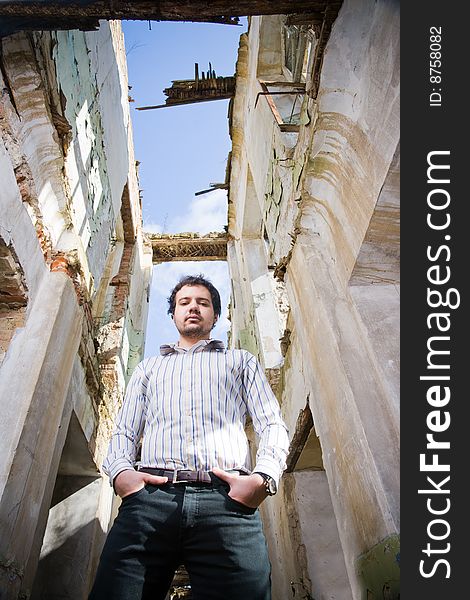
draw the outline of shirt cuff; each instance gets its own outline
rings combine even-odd
[[[282,472],[279,465],[274,461],[267,458],[259,458],[252,472],[254,473],[256,472],[263,473],[273,478],[277,486],[279,486],[279,482]]]
[[[110,465],[104,468],[105,473],[109,476],[110,481],[110,485],[114,486],[114,481],[119,473],[125,470],[135,470],[133,465],[128,459],[122,458],[115,461]]]

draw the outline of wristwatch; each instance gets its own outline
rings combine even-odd
[[[270,476],[264,473],[260,472],[255,472],[257,473],[263,477],[265,484],[266,493],[270,496],[276,495],[277,491],[277,486],[275,480]]]

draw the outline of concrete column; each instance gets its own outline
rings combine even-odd
[[[102,477],[59,475],[55,485],[53,502],[50,511],[38,569],[31,598],[35,600],[48,600],[52,598],[66,598],[70,600],[82,600],[87,597],[94,577],[96,566],[95,546],[98,539],[105,538],[97,517],[103,482]]]
[[[347,570],[355,600],[366,597],[359,575],[359,558],[386,539],[394,539],[399,529],[399,436],[396,401],[389,378],[383,367],[384,357],[390,358],[395,351],[392,347],[382,348],[372,337],[376,335],[364,321],[350,288],[350,279],[399,141],[399,13],[396,3],[386,1],[372,2],[345,1],[332,30],[323,60],[318,97],[318,115],[309,156],[304,168],[297,236],[286,276],[293,323],[301,347],[310,349],[308,373],[311,411],[323,452],[323,459]],[[371,290],[368,296],[368,314],[383,297]],[[388,576],[396,569],[396,552],[388,552]],[[396,310],[391,301],[384,314]]]
[[[0,405],[2,409],[2,419],[0,441],[0,454],[2,458],[0,469],[0,588],[3,594],[1,600],[17,599],[24,572],[34,541],[36,526],[47,484],[51,464],[58,449],[56,444],[74,360],[80,341],[82,315],[71,280],[64,273],[46,273],[29,312],[25,327],[17,333],[11,342],[7,355],[3,363],[0,381]]]
[[[33,583],[35,579],[41,550],[48,520],[50,507],[53,500],[53,495],[58,472],[67,435],[72,411],[72,403],[69,390],[65,404],[55,443],[55,448],[53,454],[53,458],[50,464],[41,505],[38,515],[34,536],[21,584],[21,591],[27,594],[33,589]]]
[[[313,236],[306,234],[298,239],[290,263],[288,287],[296,330],[303,347],[311,349],[310,387],[314,392],[310,402],[316,429],[320,437],[325,465],[347,566],[356,599],[361,597],[354,564],[359,555],[398,529],[399,499],[399,434],[383,377],[365,328],[347,290],[315,252]]]

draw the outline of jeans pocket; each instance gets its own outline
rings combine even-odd
[[[230,505],[238,512],[249,515],[254,514],[257,510],[257,508],[250,507],[236,500],[229,495],[230,490],[225,487],[221,487],[222,493]]]
[[[143,487],[138,489],[138,490],[127,495],[121,498],[122,503],[123,502],[126,502],[130,500],[135,498],[145,491],[145,484]]]

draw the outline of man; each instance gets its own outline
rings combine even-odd
[[[119,512],[104,547],[90,599],[129,600],[145,599],[161,600],[165,598],[177,567],[183,563],[189,573],[193,599],[198,600],[268,600],[270,596],[270,565],[257,506],[275,491],[285,463],[288,445],[287,431],[280,415],[279,406],[256,358],[245,350],[227,350],[220,341],[210,339],[210,333],[221,313],[220,296],[215,287],[201,275],[182,278],[169,297],[169,312],[179,333],[179,343],[162,346],[160,355],[142,361],[136,368],[129,382],[104,467],[122,501]],[[259,441],[256,464],[251,475],[246,467],[249,455],[244,426],[247,414],[251,416]],[[141,441],[141,455],[138,470],[135,463]]]

